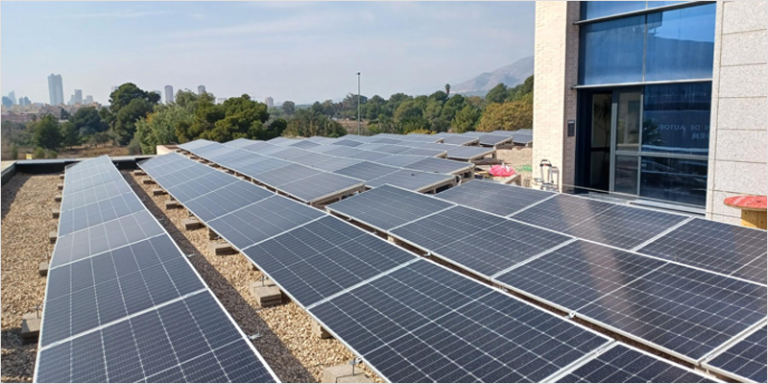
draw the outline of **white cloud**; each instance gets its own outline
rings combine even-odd
[[[119,11],[117,12],[91,13],[75,14],[67,14],[50,17],[50,19],[112,19],[135,18],[164,15],[169,14],[169,12],[160,12],[154,11],[148,12],[126,11]]]
[[[336,22],[341,21],[339,15],[334,13],[329,14],[310,14],[287,18],[256,22],[244,25],[224,27],[215,27],[168,33],[166,37],[179,38],[185,38],[234,36],[304,31],[330,27]]]

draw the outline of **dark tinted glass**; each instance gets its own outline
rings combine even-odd
[[[645,16],[641,15],[598,23],[582,25],[580,29],[580,50],[579,83],[584,85],[635,82],[643,81],[643,54],[644,48]]]
[[[699,6],[648,14],[647,19],[647,44],[645,81],[651,81],[710,78],[712,74],[714,48],[715,22],[716,4],[711,4]]]
[[[675,84],[646,86],[644,92],[642,150],[648,152],[667,152],[683,154],[691,154],[707,156],[709,147],[709,130],[711,103],[711,83]]]
[[[705,202],[707,182],[707,160],[670,159],[662,158],[642,157],[642,163],[640,195],[645,197],[705,207]]]

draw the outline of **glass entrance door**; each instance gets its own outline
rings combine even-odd
[[[590,113],[591,115],[591,134],[589,152],[589,162],[590,166],[588,180],[588,187],[592,189],[606,191],[610,190],[611,161],[611,131],[613,111],[613,92],[591,93]]]
[[[624,89],[614,91],[614,104],[615,117],[612,123],[612,131],[614,139],[612,144],[611,183],[610,191],[624,194],[639,195],[639,190],[640,138],[642,122],[642,93],[640,89]]]

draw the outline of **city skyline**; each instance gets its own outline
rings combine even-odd
[[[52,3],[3,3],[2,24],[2,92],[6,95],[11,89],[36,101],[50,100],[43,77],[55,72],[67,78],[63,91],[70,95],[74,89],[82,89],[100,103],[107,104],[110,87],[131,81],[144,90],[161,89],[171,83],[177,89],[194,89],[202,83],[217,97],[232,97],[247,94],[257,101],[272,96],[277,105],[288,99],[300,104],[321,100],[343,98],[348,92],[356,93],[356,72],[362,72],[362,92],[369,97],[375,94],[387,97],[396,92],[418,94],[441,88],[446,83],[458,83],[533,54],[533,3],[128,3],[97,3],[56,2]],[[69,44],[61,44],[48,36],[67,33]]]

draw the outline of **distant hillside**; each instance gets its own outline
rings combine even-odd
[[[483,73],[472,79],[458,84],[452,85],[451,90],[452,93],[458,93],[466,95],[473,95],[484,96],[490,89],[502,82],[509,87],[513,87],[524,82],[524,80],[533,74],[534,58],[531,56],[519,60],[509,65],[497,69],[491,72]]]

